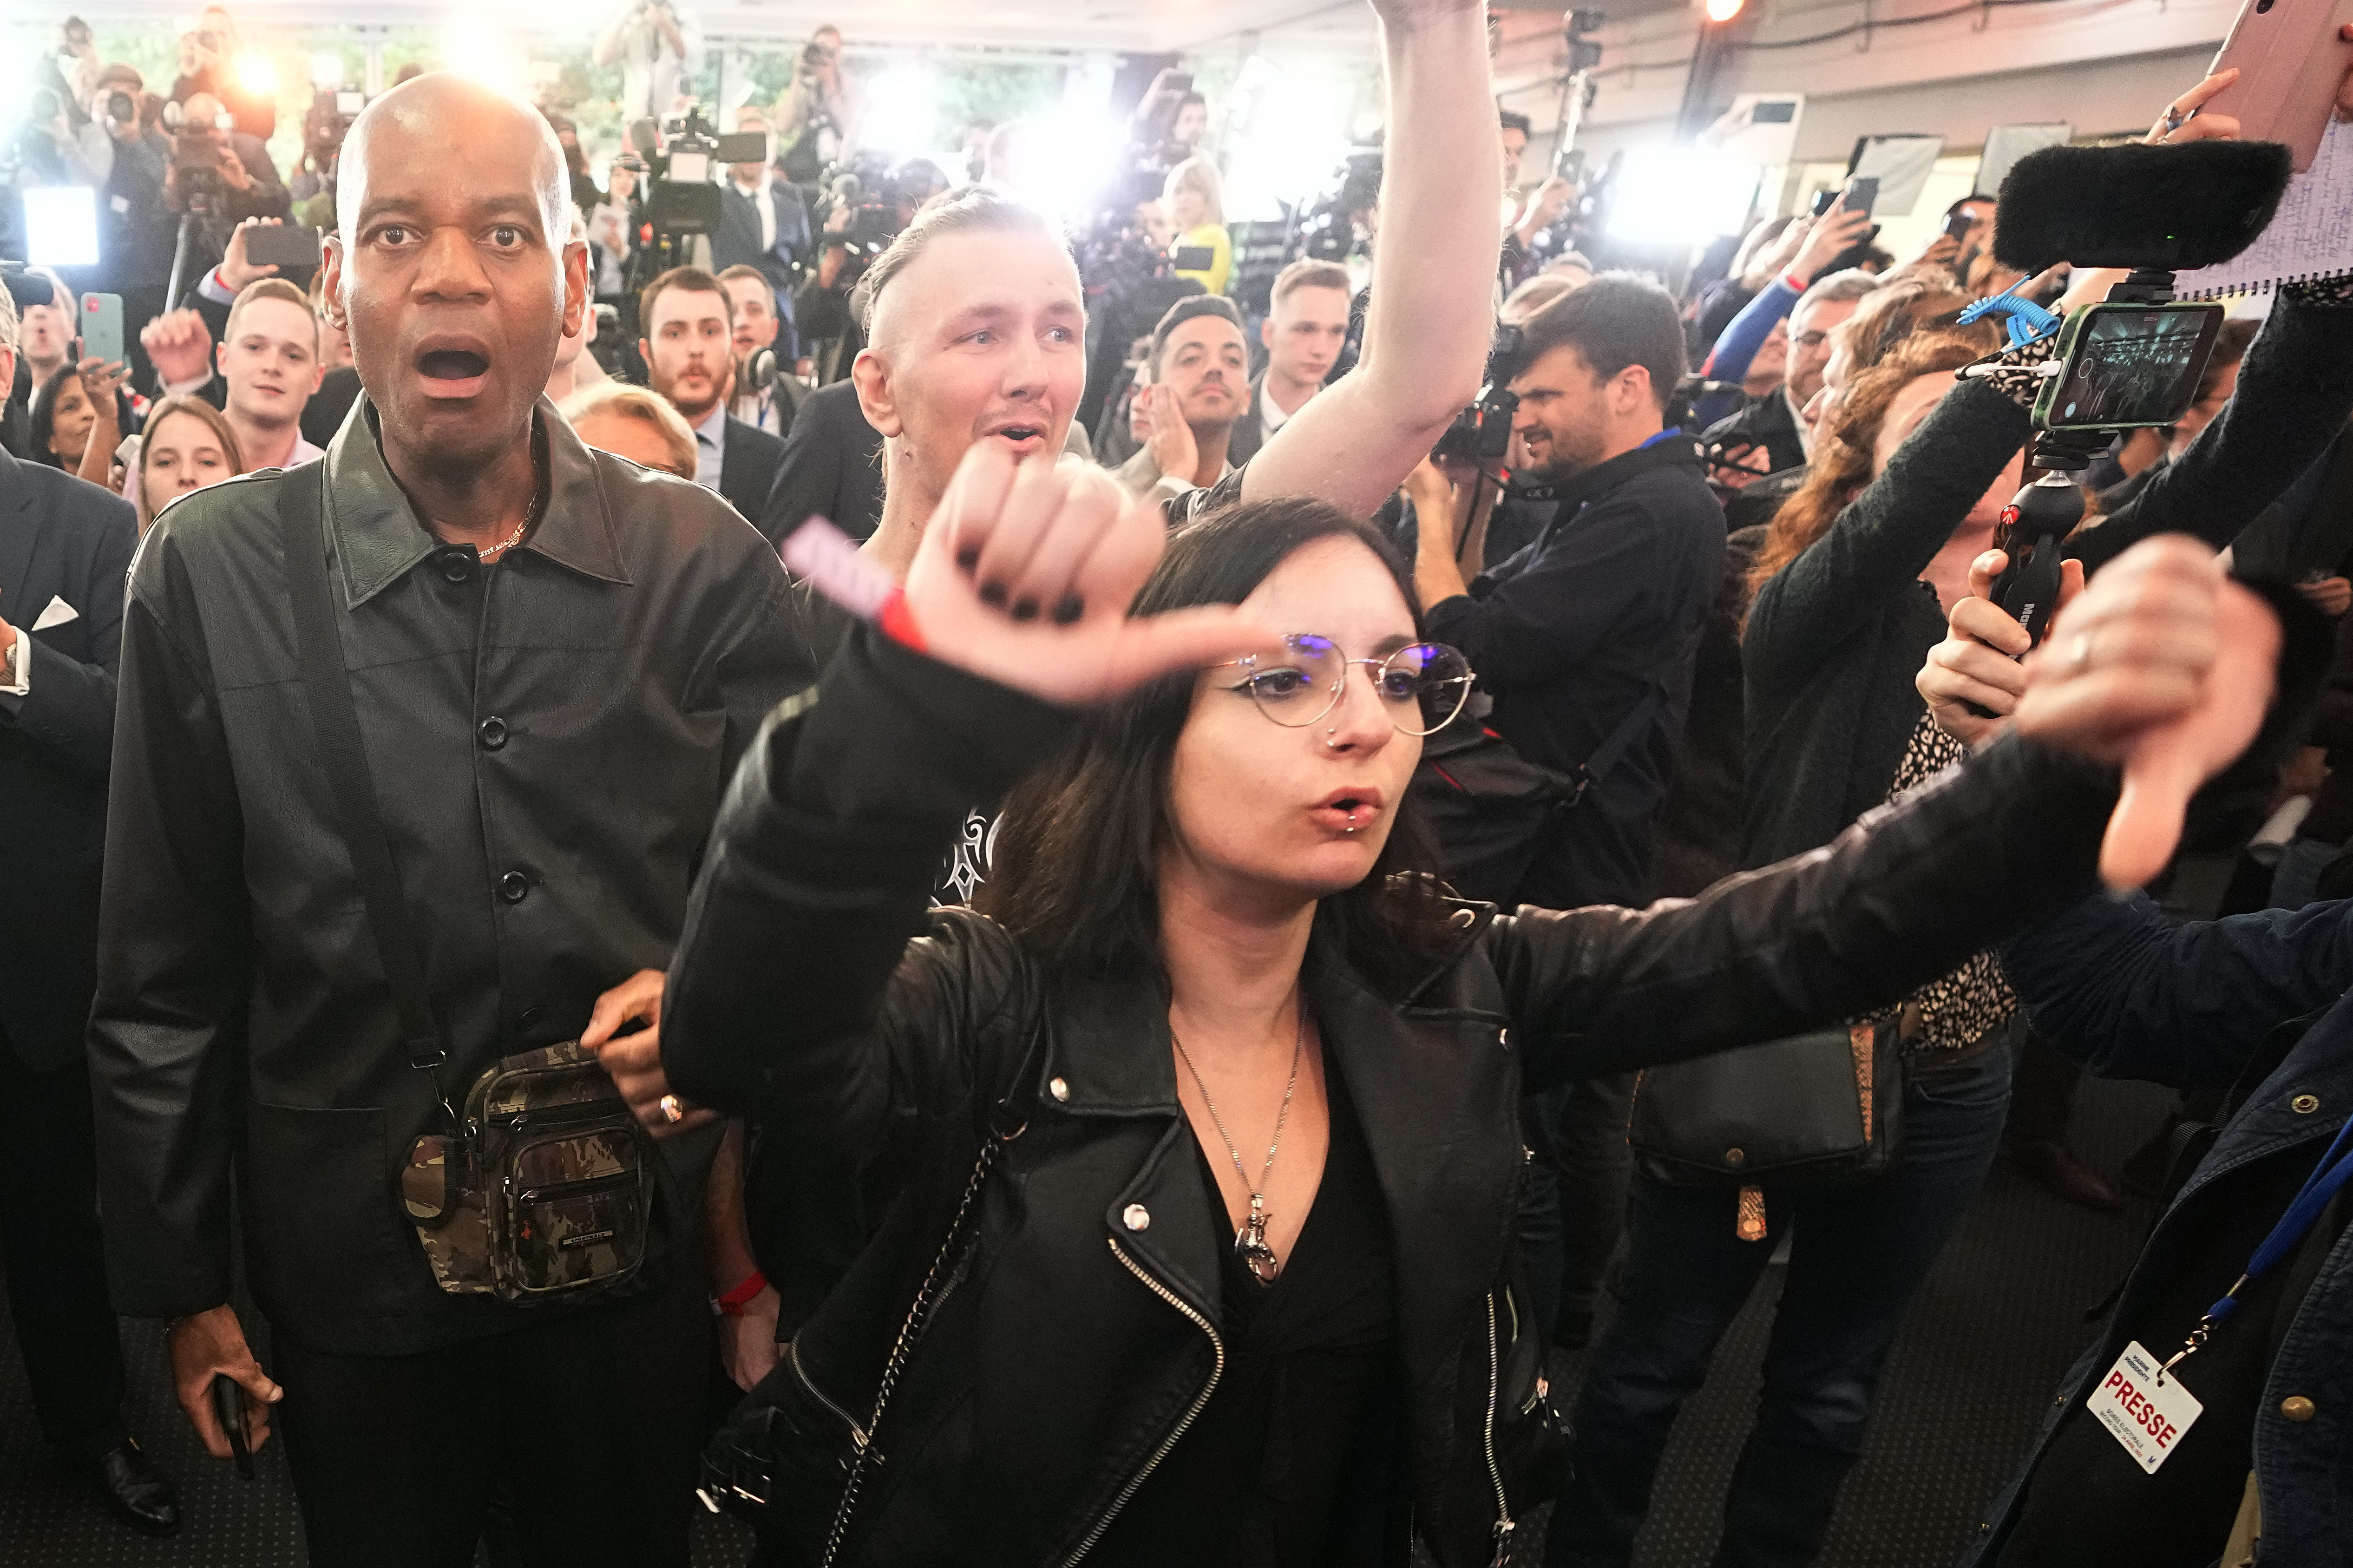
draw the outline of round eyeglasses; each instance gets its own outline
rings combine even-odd
[[[1464,708],[1474,677],[1465,655],[1451,646],[1436,643],[1414,643],[1377,658],[1348,659],[1332,640],[1310,632],[1285,636],[1283,652],[1228,661],[1223,666],[1242,670],[1244,678],[1226,689],[1249,694],[1264,715],[1284,727],[1307,727],[1324,719],[1340,705],[1349,667],[1365,666],[1376,694],[1395,728],[1405,735],[1426,736],[1442,728]]]

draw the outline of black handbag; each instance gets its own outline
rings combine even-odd
[[[1760,1240],[1764,1233],[1761,1183],[1801,1188],[1859,1185],[1878,1179],[1895,1157],[1901,1145],[1904,1081],[1898,1030],[1868,1021],[1806,1033],[1644,1070],[1638,1076],[1631,1110],[1629,1140],[1645,1176],[1671,1186],[1740,1188],[1740,1234]]]
[[[1511,907],[1530,869],[1540,860],[1593,784],[1607,775],[1655,718],[1668,698],[1664,686],[1656,684],[1622,719],[1597,750],[1571,774],[1529,761],[1469,707],[1426,740],[1409,790],[1439,842],[1447,883],[1463,898]]]

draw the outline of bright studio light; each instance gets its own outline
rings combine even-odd
[[[334,89],[342,86],[344,77],[342,55],[335,51],[322,51],[311,55],[308,64],[311,82],[314,87]]]
[[[1741,13],[1745,0],[1705,0],[1704,14],[1711,22],[1720,24],[1728,22]]]
[[[522,99],[529,79],[529,60],[512,37],[497,25],[466,16],[452,16],[443,38],[444,68],[485,85],[506,96]]]
[[[1347,152],[1346,125],[1352,93],[1332,74],[1306,68],[1287,71],[1257,55],[1246,62],[1233,94],[1237,107],[1229,132],[1239,131],[1237,154],[1225,186],[1225,216],[1229,222],[1281,218],[1285,201],[1294,201],[1327,179]]]
[[[936,73],[924,65],[896,66],[875,76],[866,88],[866,108],[861,119],[869,140],[887,151],[910,154],[934,146],[937,112],[938,84]]]
[[[240,85],[247,92],[259,97],[273,98],[279,90],[279,76],[275,63],[267,56],[258,53],[248,53],[237,58],[235,63],[236,73]]]
[[[29,187],[21,191],[29,261],[36,266],[67,267],[97,265],[100,260],[94,190],[85,186]]]
[[[1630,151],[1614,185],[1615,200],[1608,231],[1614,238],[1641,245],[1694,244],[1739,227],[1757,191],[1759,169],[1711,153],[1658,147]]]

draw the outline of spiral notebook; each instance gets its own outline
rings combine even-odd
[[[2279,284],[2353,275],[2353,125],[2331,120],[2310,169],[2293,176],[2274,219],[2248,249],[2226,263],[2179,273],[2175,286],[2178,299],[2193,300],[2269,291]]]

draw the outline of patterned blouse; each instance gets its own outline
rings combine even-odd
[[[1916,991],[1903,1006],[1904,1050],[1907,1054],[1964,1051],[2010,1022],[2019,1004],[1992,952],[1981,950],[1951,973]],[[1899,764],[1888,794],[1891,803],[1967,758],[1967,747],[1936,726],[1933,715],[1924,711]]]

